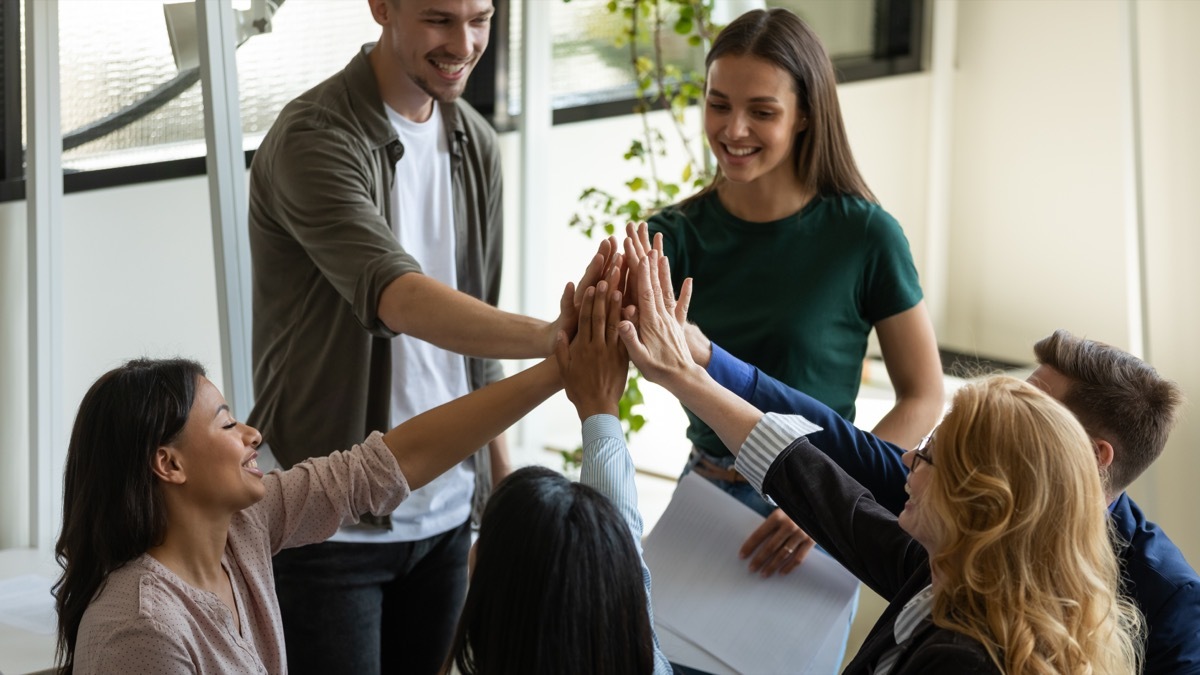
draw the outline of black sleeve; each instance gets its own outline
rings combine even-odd
[[[774,500],[792,520],[804,530],[833,557],[860,580],[890,602],[910,578],[928,562],[927,553],[921,545],[898,526],[897,518],[875,501],[868,490],[850,477],[825,454],[804,437],[796,440],[778,456],[764,477],[763,492]]]

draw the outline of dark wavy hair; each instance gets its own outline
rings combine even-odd
[[[798,177],[812,194],[824,196],[850,195],[877,202],[858,169],[851,150],[840,109],[833,65],[819,37],[804,21],[787,9],[775,8],[767,10],[752,10],[741,15],[722,30],[715,39],[706,57],[706,72],[718,58],[726,56],[751,56],[764,60],[781,69],[790,76],[800,112],[808,121],[807,128],[797,135],[793,149]],[[696,199],[716,188],[725,179],[718,169],[717,176],[710,185],[691,199]]]
[[[613,675],[649,674],[653,669],[653,646],[641,563],[628,526],[609,500],[593,488],[571,481],[544,467],[527,467],[511,474],[492,495],[482,519],[473,576],[449,657],[464,675],[528,675],[532,674]]]
[[[79,406],[68,449],[64,476],[63,525],[56,547],[56,557],[64,572],[53,588],[58,616],[58,636],[56,658],[62,673],[69,675],[74,669],[75,643],[83,614],[111,572],[161,542],[166,530],[166,515],[161,492],[150,466],[157,448],[174,440],[183,428],[194,402],[198,381],[206,373],[198,363],[182,359],[160,360],[137,359],[104,374],[89,389]]]

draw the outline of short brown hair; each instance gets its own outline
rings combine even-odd
[[[1103,343],[1074,336],[1066,330],[1060,329],[1035,344],[1034,350],[1039,363],[1057,370],[1072,382],[1061,402],[1079,419],[1090,435],[1105,440],[1113,446],[1114,458],[1105,478],[1110,493],[1122,491],[1147,469],[1162,453],[1175,420],[1178,408],[1183,401],[1182,391],[1175,383],[1162,377],[1146,362],[1124,351]]]

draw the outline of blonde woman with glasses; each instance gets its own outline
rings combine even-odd
[[[683,331],[692,282],[686,280],[677,304],[669,287],[670,273],[665,260],[654,250],[637,265],[638,308],[619,330],[634,363],[648,379],[665,387],[712,427],[737,454],[737,467],[763,495],[771,498],[837,560],[890,603],[845,671],[878,675],[992,673],[1012,675],[1062,673],[1132,673],[1140,670],[1142,619],[1135,607],[1118,593],[1120,578],[1103,506],[1105,501],[1090,444],[1081,426],[1067,410],[1037,388],[1009,377],[993,377],[960,388],[944,421],[921,448],[906,453],[908,503],[898,518],[876,503],[871,494],[804,437],[820,429],[801,417],[762,413],[718,384],[691,359]]]

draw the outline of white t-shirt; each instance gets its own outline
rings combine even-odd
[[[456,244],[449,145],[437,101],[428,120],[418,124],[385,107],[389,118],[404,147],[403,158],[397,162],[391,200],[393,229],[402,247],[420,263],[424,275],[457,289]],[[363,526],[343,526],[331,541],[379,543],[422,540],[458,527],[470,517],[475,480],[473,462],[470,458],[410,495],[392,515],[392,531]],[[469,392],[466,358],[405,334],[392,339],[392,426]]]

